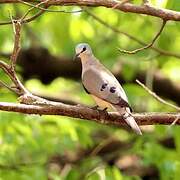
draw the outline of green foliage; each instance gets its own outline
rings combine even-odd
[[[101,153],[91,156],[90,151],[94,149],[100,144],[112,136],[118,141],[124,143],[133,143],[132,147],[122,152],[123,147],[119,148],[117,152],[107,152],[110,157],[117,153],[116,160],[120,159],[124,155],[136,155],[140,157],[142,165],[146,167],[153,165],[158,169],[160,180],[180,179],[180,131],[179,127],[170,127],[159,126],[153,127],[141,137],[137,136],[132,133],[116,127],[110,127],[92,122],[72,119],[67,117],[50,116],[25,115],[14,113],[0,112],[0,179],[39,180],[51,179],[56,180],[74,180],[78,179],[97,180],[103,179],[110,180],[140,180],[142,177],[130,175],[123,172],[117,165],[117,163],[110,164]],[[146,79],[151,79],[151,71],[159,70],[174,82],[180,83],[180,66],[179,59],[169,56],[163,56],[157,57],[157,52],[149,49],[141,52],[135,55],[127,55],[121,54],[117,51],[117,47],[129,50],[131,50],[142,46],[122,34],[115,33],[110,29],[105,27],[84,12],[75,14],[51,13],[46,13],[27,25],[23,27],[22,42],[22,47],[27,48],[37,46],[42,46],[47,48],[53,55],[62,55],[68,57],[73,57],[75,45],[80,42],[88,42],[92,47],[95,54],[108,68],[112,70],[116,69],[119,64],[123,64],[122,74],[124,75],[127,82],[133,78],[134,74],[142,70],[146,72],[150,76]],[[161,24],[160,20],[152,17],[119,12],[114,10],[102,8],[93,8],[92,12],[109,24],[147,43],[151,41],[154,36],[159,29]],[[90,97],[85,94],[81,85],[77,82],[60,77],[54,80],[51,84],[45,85],[36,79],[32,79],[25,82],[26,87],[33,93],[48,95],[72,100],[92,106],[94,103]],[[129,99],[130,103],[136,111],[142,112],[159,111],[168,111],[173,112],[173,109],[158,102],[140,87],[138,85],[127,83],[124,87]],[[179,31],[180,25],[175,22],[168,22],[162,34],[156,43],[157,47],[174,52],[179,52],[179,44],[180,40]],[[11,53],[13,46],[13,31],[12,26],[0,26],[0,52],[7,53]],[[16,5],[0,5],[0,21],[9,21],[9,11],[14,16],[25,13],[29,7],[18,4]],[[179,0],[163,0],[165,1],[151,0],[154,5],[174,10],[179,10]],[[17,97],[6,89],[0,87],[0,101],[9,102],[13,102],[17,101]],[[160,144],[159,141],[171,137],[175,143],[175,147],[170,149]],[[2,80],[9,84],[10,80],[4,74],[0,69],[0,75]],[[56,9],[74,10],[78,7],[52,7]],[[132,1],[137,4],[142,4],[140,0]],[[37,10],[30,13],[32,16]]]

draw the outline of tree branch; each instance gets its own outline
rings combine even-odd
[[[138,80],[135,81],[141,86],[151,95],[160,102],[177,110],[178,111],[180,111],[180,107],[174,105],[166,101],[157,95],[142,83]]]
[[[87,9],[84,9],[84,11],[98,22],[106,27],[110,29],[114,32],[118,34],[122,34],[129,38],[130,39],[136,42],[141,45],[147,47],[145,46],[149,46],[144,42],[129,34],[128,33],[116,28],[117,27],[114,27],[107,23],[97,16],[91,12]],[[178,58],[180,58],[180,54],[178,54],[171,52],[161,49],[158,48],[153,46],[153,44],[148,48],[150,48],[162,55],[167,56],[172,56]]]
[[[102,124],[106,124],[118,126],[125,126],[126,124],[122,116],[121,116],[117,113],[113,112],[109,112],[108,114],[104,113],[101,111],[94,110],[90,108],[83,106],[76,106],[68,105],[61,103],[57,103],[53,102],[49,104],[41,106],[42,105],[32,105],[20,104],[14,103],[0,102],[0,110],[6,111],[23,113],[28,114],[49,115],[58,115],[65,116],[82,119],[95,121]],[[133,114],[133,116],[136,120],[139,125],[146,125],[159,124],[170,125],[175,119],[179,118],[176,122],[177,125],[180,125],[180,118],[179,113],[142,113],[140,114]]]
[[[10,58],[11,66],[12,70],[15,71],[16,62],[18,54],[19,54],[20,48],[20,39],[21,25],[21,21],[19,21],[11,19],[13,25],[14,35],[15,33],[14,37],[15,37],[14,41],[14,45],[12,54]]]
[[[9,77],[14,84],[13,88],[10,87],[8,89],[12,90],[17,93],[20,97],[19,96],[19,101],[28,104],[33,104],[38,102],[39,103],[44,104],[47,102],[44,99],[33,95],[25,88],[19,79],[16,74],[15,68],[18,55],[19,55],[20,47],[21,28],[23,21],[29,13],[31,11],[35,8],[33,7],[27,10],[27,11],[20,19],[16,20],[13,19],[11,15],[11,17],[14,33],[14,45],[13,49],[12,54],[10,57],[10,65],[0,60],[0,68],[4,70],[4,71]],[[1,81],[1,85],[5,85],[5,87],[8,87],[6,84]],[[43,2],[42,2],[37,5],[38,6],[45,3]]]
[[[162,32],[165,26],[167,21],[163,20],[163,22],[160,29],[156,35],[151,42],[143,47],[130,51],[121,49],[119,48],[118,50],[123,53],[130,54],[135,54],[141,51],[149,48],[152,47],[155,42]]]
[[[114,8],[115,6],[115,9],[125,12],[129,12],[133,13],[150,15],[151,16],[158,17],[164,20],[180,21],[180,12],[155,7],[149,4],[150,5],[142,5],[140,6],[129,3],[122,3],[118,1],[112,0],[85,0],[81,1],[77,0],[50,0],[46,3],[49,5],[53,5],[58,6],[58,5],[63,6],[88,6],[93,7],[102,6],[108,8]],[[17,0],[1,0],[0,3],[19,3],[19,1]],[[27,2],[36,2],[33,0],[24,0]],[[38,2],[40,1],[35,1]]]
[[[28,6],[33,7],[37,9],[42,10],[46,12],[50,12],[63,13],[78,13],[84,11],[82,9],[80,10],[69,11],[61,10],[55,10],[44,8],[40,6],[35,5],[21,0],[17,0],[20,2],[23,4],[24,4]]]
[[[14,37],[14,45],[12,54],[10,58],[10,65],[5,63],[6,62],[0,61],[0,69],[1,67],[4,71],[10,78],[14,84],[16,89],[15,92],[19,95],[21,95],[29,92],[26,89],[19,80],[16,74],[15,70],[16,62],[20,49],[20,40],[21,24],[23,19],[17,20],[12,19],[12,17],[11,16],[12,25],[13,23]],[[2,83],[1,84],[2,86]]]
[[[37,10],[39,6],[42,5],[44,5],[44,7],[47,8],[50,6],[46,5],[43,4],[45,4],[48,0],[45,1],[41,2],[36,5],[35,5],[29,9],[28,10],[24,15],[24,17],[23,15],[19,21],[20,22],[22,23],[20,24],[28,23],[32,21],[44,13],[45,11],[46,10],[42,9],[34,15],[32,17],[26,18],[26,17],[32,10],[36,8]],[[12,18],[11,21],[4,22],[0,22],[0,25],[8,25],[13,23]],[[21,1],[17,0],[19,1],[17,2],[23,2]]]

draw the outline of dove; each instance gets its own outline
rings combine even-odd
[[[135,120],[131,113],[131,108],[128,102],[128,99],[122,87],[118,81],[112,73],[103,65],[100,62],[93,54],[91,47],[86,43],[79,43],[75,48],[76,58],[79,57],[81,61],[82,65],[82,75],[81,73],[82,83],[84,87],[84,88],[88,94],[90,94],[98,106],[99,107],[104,108],[105,111],[108,108],[112,108],[116,111],[121,115],[123,115],[123,118],[127,123],[137,134],[141,135],[142,133]]]

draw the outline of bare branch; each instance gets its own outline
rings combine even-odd
[[[24,20],[29,13],[31,11],[35,8],[34,6],[29,9],[28,10],[20,19],[16,20],[14,20],[11,16],[12,25],[13,23],[14,37],[14,46],[12,54],[10,58],[10,65],[9,65],[2,61],[0,61],[0,69],[1,67],[4,71],[10,78],[14,84],[15,86],[16,91],[15,92],[20,96],[19,99],[20,103],[31,104],[46,105],[47,103],[51,104],[53,103],[37,96],[32,95],[23,85],[18,78],[15,71],[16,62],[20,49],[20,44],[21,28],[23,20]],[[2,82],[1,85],[3,85],[9,89],[12,90],[12,89]],[[46,3],[48,1],[45,1],[40,3],[36,6],[40,6],[42,4]],[[54,106],[54,103],[53,104]]]
[[[117,113],[113,112],[107,114],[100,111],[94,110],[90,108],[82,106],[73,106],[60,103],[57,103],[53,105],[52,104],[48,105],[48,104],[43,106],[37,105],[32,105],[20,104],[14,103],[0,102],[0,110],[6,111],[23,113],[28,114],[49,115],[57,115],[66,116],[70,117],[83,119],[88,120],[95,121],[102,124],[109,124],[117,126],[122,126],[126,125],[125,121],[124,121],[122,116],[121,116]],[[172,123],[179,115],[179,113],[142,113],[140,114],[133,114],[133,116],[136,120],[139,125],[143,125],[162,124],[167,125]],[[176,123],[176,124],[180,125],[180,117]]]
[[[90,156],[96,156],[103,148],[109,144],[114,140],[114,136],[109,136],[109,137],[105,139],[102,141],[101,142],[101,143],[96,146],[92,151],[90,154]]]
[[[2,81],[0,79],[0,86],[5,87],[9,90],[15,93],[17,93],[17,91]]]
[[[11,62],[11,67],[13,70],[14,71],[15,69],[17,57],[19,53],[20,49],[20,37],[21,25],[21,21],[17,20],[13,20],[12,18],[12,22],[14,31],[14,38],[15,36],[14,42],[14,46],[12,54],[10,58]]]
[[[135,5],[130,3],[126,3],[120,4],[120,1],[112,0],[85,0],[81,1],[77,0],[49,0],[47,4],[47,5],[64,6],[88,6],[93,7],[102,6],[108,8],[112,8],[116,6],[116,9],[120,11],[127,12],[135,13],[140,14],[144,14],[156,17],[158,17],[165,20],[180,21],[180,12],[175,11],[171,10],[164,9],[152,6],[153,5],[144,6],[146,5]],[[17,0],[1,0],[0,3],[21,3]],[[40,1],[28,0],[24,0],[27,2],[31,2],[35,3],[36,1],[37,3]]]
[[[155,42],[162,32],[165,26],[167,21],[163,20],[163,21],[162,25],[160,29],[156,35],[150,43],[143,47],[136,49],[132,51],[125,50],[119,49],[118,50],[123,53],[130,54],[136,54],[136,53],[149,48],[152,47]]]
[[[12,54],[10,58],[10,65],[9,65],[2,61],[0,61],[0,69],[1,67],[4,71],[10,78],[14,84],[15,86],[15,90],[14,90],[18,95],[22,95],[26,94],[30,95],[31,93],[30,94],[22,84],[18,78],[15,71],[16,62],[20,49],[20,40],[21,30],[22,22],[26,16],[32,9],[31,7],[25,14],[26,15],[22,16],[23,17],[17,20],[14,20],[11,15],[11,21],[13,25],[14,35],[14,45]],[[13,90],[10,87],[7,89]],[[2,82],[1,84],[3,84]]]
[[[31,17],[26,19],[27,15],[34,9],[39,7],[39,6],[48,2],[50,0],[46,0],[46,1],[41,2],[38,4],[33,6],[29,9],[28,10],[21,18],[19,21],[20,22],[22,23],[20,24],[28,23],[32,21],[44,13],[45,10],[42,9],[37,13]],[[11,21],[5,22],[0,22],[0,25],[8,25],[13,23],[12,18],[11,17]],[[18,1],[22,3],[24,1],[19,0]],[[44,7],[48,8],[49,6],[47,5]]]
[[[38,3],[40,4],[34,5],[25,1],[17,0],[17,2],[23,3],[27,5],[32,6],[32,8],[37,8],[42,10],[35,15],[30,18],[23,20],[22,23],[27,23],[32,21],[39,16],[45,11],[56,12],[65,12],[63,11],[59,11],[53,10],[53,11],[46,9],[51,5],[52,1],[49,0]],[[152,46],[151,44],[147,45],[143,42],[132,36],[127,33],[123,32],[121,32],[118,30],[115,32],[119,31],[119,33],[121,33],[127,36],[131,39],[132,39],[142,45],[146,47],[138,49],[138,51],[149,48],[150,47],[156,51],[164,55],[169,56],[173,56],[177,58],[180,58],[180,55],[170,52],[163,50],[157,48]],[[0,23],[0,25],[4,25],[11,24],[11,21],[7,22],[4,22]],[[39,6],[43,4],[45,4],[46,8],[43,8]],[[121,50],[122,52],[127,53],[129,52],[125,50]],[[72,13],[74,12],[68,11],[66,12],[68,13]],[[9,2],[12,2],[8,0],[6,0]],[[73,11],[76,12],[80,12],[78,11]],[[124,4],[124,0],[123,3],[121,2],[123,4]],[[119,4],[115,4],[118,5],[119,7]],[[32,0],[28,1],[31,2],[31,1]],[[114,29],[112,28],[111,28],[112,30]],[[6,2],[5,0],[4,3]],[[89,11],[88,13],[90,14]],[[16,2],[15,0],[14,2]],[[81,9],[80,11],[82,11]],[[31,12],[31,9],[30,10]],[[110,26],[109,27],[110,29]]]
[[[140,45],[147,46],[149,46],[146,43],[127,33],[127,32],[122,31],[110,25],[98,17],[87,9],[83,8],[86,13],[92,17],[98,22],[106,27],[110,29],[114,32],[119,34],[123,34],[124,35],[130,39],[140,44]],[[154,50],[162,55],[167,56],[172,56],[178,58],[180,58],[180,54],[178,54],[164,50],[158,48],[153,46],[153,43],[149,48],[153,49]]]
[[[9,65],[1,60],[0,61],[0,68],[2,69],[8,74]]]
[[[129,3],[131,1],[129,0],[120,0],[122,1],[118,1],[120,2],[111,8],[111,9],[115,9],[122,5],[122,4]]]
[[[180,118],[180,113],[175,120],[174,120],[170,126],[170,127],[175,125],[179,118]]]
[[[12,67],[5,63],[6,62],[0,61],[0,67],[9,77],[11,79],[15,86],[14,88],[10,88],[10,86],[8,89],[12,90],[19,95],[21,95],[25,93],[26,92],[28,92],[24,87],[20,81],[19,80],[15,73],[15,72],[12,68]],[[5,83],[4,86],[6,86]],[[3,84],[2,82],[1,84]]]
[[[150,94],[156,99],[160,102],[169,106],[179,111],[180,111],[180,107],[174,105],[164,100],[158,96],[158,95],[151,91],[151,90],[138,80],[135,81],[141,86]]]
[[[23,4],[27,5],[31,7],[24,15],[21,19],[21,23],[23,24],[28,23],[32,21],[41,15],[45,12],[54,12],[69,13],[78,13],[83,11],[82,9],[80,10],[71,11],[59,10],[52,10],[46,9],[50,6],[48,5],[47,4],[47,3],[49,0],[44,1],[39,3],[40,4],[34,5],[33,4],[23,1],[19,0],[17,1]],[[33,9],[39,9],[40,11],[33,16],[29,18],[26,18],[27,16]],[[5,22],[0,22],[0,25],[7,25],[12,24],[12,21],[9,21]],[[45,8],[44,8],[40,6],[44,4],[46,4],[45,6]]]
[[[7,64],[5,69],[4,67],[4,70],[9,76],[13,82],[15,86],[15,87],[17,90],[18,94],[21,94],[28,93],[28,92],[19,80],[16,74],[15,70],[16,62],[20,49],[20,38],[21,28],[22,22],[20,21],[24,19],[16,20],[12,19],[12,17],[11,16],[12,25],[13,23],[14,37],[14,45],[12,54],[10,58],[10,66],[8,65]]]
[[[50,12],[65,13],[78,13],[84,11],[82,9],[80,10],[71,11],[59,10],[54,10],[41,7],[37,5],[32,4],[21,0],[17,0],[23,4],[28,5],[28,6],[36,8],[42,10],[46,12]]]
[[[44,10],[42,10],[40,11],[31,17],[24,19],[21,23],[23,24],[28,23],[32,21],[43,14],[44,12]],[[12,24],[12,21],[9,21],[5,22],[0,22],[0,25],[8,25]]]

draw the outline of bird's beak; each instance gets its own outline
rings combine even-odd
[[[73,60],[75,60],[79,58],[80,53],[78,53],[74,56]]]

